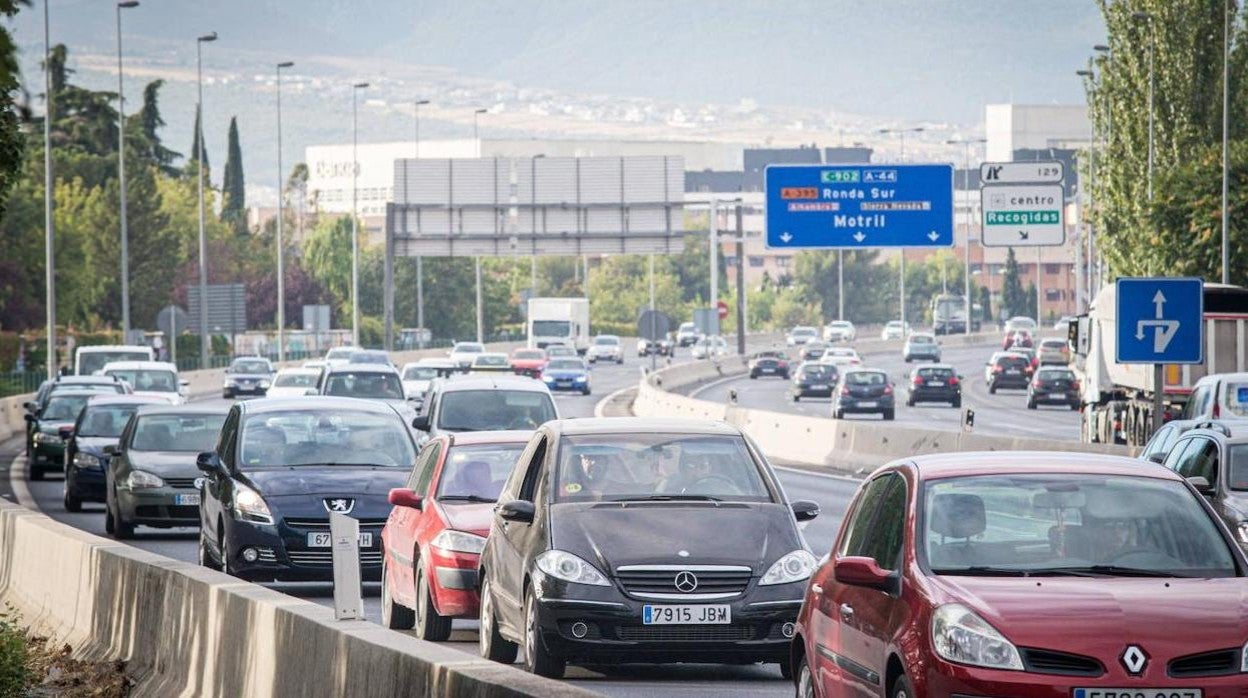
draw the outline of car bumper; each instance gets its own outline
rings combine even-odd
[[[926,360],[939,361],[941,357],[939,353],[927,352],[912,352],[905,354],[905,358],[913,360]]]
[[[911,390],[910,395],[910,399],[915,402],[938,401],[946,402],[961,399],[961,391],[958,389],[938,388],[921,388]]]
[[[333,581],[332,550],[328,547],[309,548],[307,544],[308,533],[329,531],[328,525],[306,526],[293,526],[280,519],[277,524],[260,524],[230,519],[226,524],[228,529],[224,554],[229,557],[231,571],[238,577],[251,581]],[[360,533],[372,533],[372,546],[359,549],[361,580],[366,581],[380,581],[382,565],[381,538],[382,523],[374,525],[360,525]],[[246,547],[256,548],[259,556],[255,562],[247,562],[241,554]]]
[[[121,518],[131,523],[156,527],[199,526],[199,502],[189,503],[184,498],[190,495],[200,496],[199,490],[190,488],[162,487],[136,490],[117,489],[116,502]]]
[[[1015,388],[1024,389],[1028,387],[1031,379],[1027,376],[997,376],[991,382],[992,386],[996,388]]]
[[[97,468],[79,468],[71,464],[65,484],[66,491],[82,501],[101,502],[106,502],[106,479],[103,467]]]
[[[268,389],[257,386],[251,386],[247,387],[238,385],[223,386],[223,392],[235,395],[240,395],[263,396],[267,394]]]
[[[554,382],[545,382],[546,387],[553,392],[582,392],[590,388],[590,384],[586,381],[580,382],[569,382],[558,381]]]
[[[1164,669],[1157,678],[1128,678],[1113,670],[1109,674],[1094,678],[1059,676],[1028,672],[995,670],[953,665],[937,661],[930,664],[925,673],[911,677],[914,684],[915,694],[932,698],[965,698],[985,696],[1008,696],[1012,698],[1073,698],[1076,688],[1117,688],[1132,687],[1129,691],[1116,693],[1121,697],[1152,696],[1154,692],[1139,690],[1143,685],[1151,689],[1175,689],[1164,694],[1182,698],[1187,695],[1183,690],[1202,689],[1204,698],[1239,698],[1243,696],[1244,674],[1211,677],[1175,679],[1165,676]],[[1107,668],[1116,665],[1106,661]]]
[[[470,553],[442,552],[430,546],[425,554],[431,568],[426,571],[428,581],[435,607],[440,615],[451,617],[476,617],[479,612],[479,596],[477,590],[479,555]]]
[[[1080,404],[1080,398],[1078,392],[1062,393],[1061,392],[1049,393],[1042,390],[1031,393],[1030,400],[1036,404],[1047,405],[1063,405]]]
[[[539,368],[513,368],[513,372],[517,375],[540,379],[543,370]]]
[[[30,465],[33,469],[37,467],[42,471],[63,469],[65,448],[63,442],[57,443],[40,443],[36,442],[33,446],[31,453],[31,461]]]
[[[820,387],[806,386],[801,385],[793,387],[793,393],[801,397],[831,397],[833,391],[831,386]]]
[[[836,408],[845,413],[877,413],[895,408],[895,400],[891,396],[886,399],[882,398],[847,399],[843,398],[837,403]]]
[[[743,600],[715,602],[731,606],[731,623],[720,625],[643,625],[643,606],[676,602],[634,600],[615,588],[569,584],[538,573],[532,581],[538,598],[538,624],[543,642],[552,651],[573,662],[696,662],[729,663],[783,662],[788,660],[790,637],[786,637],[786,625],[790,633],[800,607],[804,583],[777,585],[771,588],[754,587]],[[579,638],[574,635],[572,625],[585,623],[585,635]]]

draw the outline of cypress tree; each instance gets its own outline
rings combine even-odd
[[[232,117],[229,125],[227,158],[223,173],[223,204],[221,216],[222,221],[232,223],[239,232],[244,232],[246,203],[245,198],[245,184],[239,135],[236,117]]]
[[[189,159],[190,162],[197,162],[200,156],[200,147],[202,136],[202,130],[199,107],[197,107],[195,119],[193,142]],[[205,168],[210,167],[210,158],[206,149],[206,143],[203,152],[203,159]]]

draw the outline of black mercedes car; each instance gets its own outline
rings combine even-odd
[[[844,371],[833,397],[832,414],[833,419],[840,419],[851,413],[863,414],[880,413],[885,421],[895,419],[895,396],[893,386],[884,372],[876,369],[857,368]]]
[[[150,404],[169,405],[168,401],[160,397],[133,395],[101,395],[91,397],[80,411],[73,425],[60,427],[60,434],[66,443],[63,464],[65,474],[63,500],[64,508],[70,512],[81,512],[83,501],[105,503],[105,470],[110,456],[106,449],[115,447],[124,428],[131,416],[140,406]]]
[[[787,672],[789,642],[808,578],[817,564],[796,524],[816,517],[819,509],[815,502],[788,502],[764,456],[737,428],[721,423],[673,419],[600,418],[550,421],[536,431],[504,486],[480,563],[480,651],[488,659],[511,664],[523,645],[526,669],[542,676],[561,677],[568,663],[668,662],[777,663]]]
[[[222,395],[226,400],[242,395],[265,396],[276,371],[272,364],[266,359],[261,357],[241,357],[233,360],[231,364],[227,369],[223,382]]]
[[[962,378],[953,366],[939,364],[914,369],[909,378],[907,405],[912,407],[921,402],[937,402],[948,403],[956,408],[961,407],[962,395]]]
[[[831,397],[834,388],[839,378],[839,369],[836,365],[811,362],[807,362],[800,365],[794,376],[790,394],[794,402],[798,402],[802,397]]]
[[[251,581],[325,581],[333,578],[329,513],[341,513],[360,520],[359,547],[362,579],[376,581],[381,577],[381,531],[390,512],[389,489],[405,486],[416,452],[412,434],[394,407],[374,400],[309,396],[235,403],[226,417],[216,449],[199,454],[197,465],[204,476],[200,513],[199,563]]]

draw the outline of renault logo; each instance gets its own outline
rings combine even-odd
[[[697,578],[692,572],[686,571],[681,571],[674,577],[674,585],[677,590],[683,593],[690,593],[696,590],[698,586],[698,582]]]
[[[1149,657],[1141,648],[1135,645],[1128,645],[1124,651],[1120,658],[1121,663],[1128,673],[1132,676],[1141,676],[1148,663]]]
[[[350,498],[324,498],[323,503],[325,508],[328,512],[346,514],[351,512],[355,504],[355,500]]]

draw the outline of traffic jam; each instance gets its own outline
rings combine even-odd
[[[103,502],[106,531],[118,539],[134,538],[137,528],[198,527],[199,564],[257,583],[334,580],[329,514],[357,519],[359,577],[380,587],[382,625],[431,641],[448,641],[455,621],[474,620],[480,657],[556,679],[576,665],[697,663],[771,666],[801,696],[980,696],[1102,698],[1219,698],[1248,695],[1248,435],[1248,411],[1223,409],[1213,419],[1188,402],[1189,419],[1168,421],[1137,458],[1081,453],[999,452],[916,455],[880,465],[859,484],[832,544],[812,548],[802,529],[822,514],[819,502],[790,497],[760,447],[741,428],[721,422],[623,417],[565,418],[553,396],[560,391],[591,395],[592,364],[625,362],[624,340],[607,334],[582,343],[548,339],[502,354],[472,342],[457,343],[447,355],[396,367],[385,352],[339,348],[301,368],[277,369],[265,359],[240,356],[224,374],[221,405],[190,403],[175,370],[120,346],[115,360],[94,347],[95,370],[49,380],[27,405],[29,476],[63,470],[65,509],[80,512],[84,502]],[[824,332],[799,327],[788,338],[802,358],[795,366],[779,349],[749,356],[748,376],[792,381],[791,399],[830,398],[834,417],[873,411],[891,420],[898,400],[886,373],[867,367],[851,347],[854,328],[843,323]],[[989,388],[1026,390],[1028,405],[1081,406],[1068,347],[1036,338],[1023,320],[1013,320],[984,374]],[[961,404],[960,377],[942,358],[932,335],[897,327],[906,362],[921,361],[902,401]],[[1224,406],[1248,402],[1248,376],[1208,376],[1194,395]],[[704,347],[710,360],[714,343],[683,328],[669,340],[637,343],[638,355]]]

